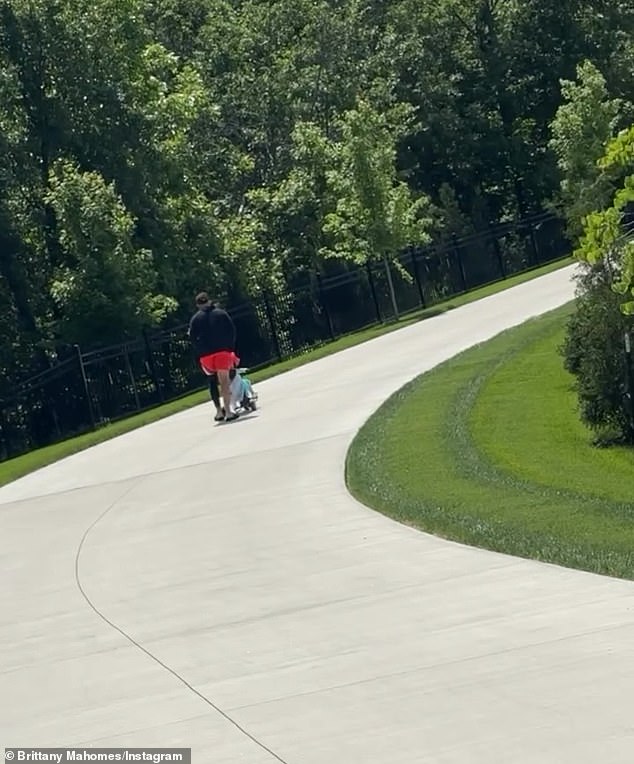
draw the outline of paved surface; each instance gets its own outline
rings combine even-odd
[[[344,490],[343,459],[354,433],[380,402],[412,377],[465,348],[570,299],[574,291],[567,269],[307,366],[259,385],[262,413],[231,425],[213,428],[209,406],[199,407],[86,451],[0,489],[0,745],[192,746],[196,764],[287,762],[291,764],[549,764],[634,762],[634,585],[459,546],[405,528],[357,504]]]

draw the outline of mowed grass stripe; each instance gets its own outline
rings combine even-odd
[[[589,433],[568,423],[568,430],[577,436],[552,442],[536,421],[526,415],[510,417],[521,396],[524,412],[544,406],[544,387],[554,386],[549,408],[560,408],[573,421],[577,415],[570,403],[570,378],[564,373],[557,347],[569,306],[527,323],[458,356],[415,381],[393,396],[361,429],[347,456],[347,478],[352,494],[370,506],[398,520],[443,537],[502,552],[621,577],[634,577],[634,506],[621,498],[628,495],[626,486],[612,496],[600,488],[614,476],[598,470],[621,461],[605,459],[605,452],[592,447]],[[575,463],[573,454],[582,448],[585,461],[583,469],[591,473],[594,464],[595,481],[582,487],[551,479],[558,469],[542,474],[537,468],[548,461],[545,457],[554,448],[570,451],[560,456],[560,463]],[[533,370],[520,388],[513,385],[514,365]],[[523,469],[523,452],[532,452],[532,473]],[[506,446],[509,427],[513,426],[514,449]]]
[[[517,353],[488,376],[469,414],[469,429],[478,448],[489,462],[520,480],[532,482],[558,490],[600,497],[612,502],[631,503],[634,499],[634,450],[621,446],[606,448],[588,447],[593,436],[580,420],[572,376],[565,372],[559,350],[564,340],[565,322],[556,321],[553,329],[534,341],[529,352]]]

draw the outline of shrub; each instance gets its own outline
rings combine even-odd
[[[577,278],[578,284],[576,308],[568,323],[565,341],[562,347],[565,368],[576,377],[575,386],[578,397],[582,421],[597,433],[597,443],[605,443],[607,439],[621,442],[634,443],[634,434],[627,391],[627,373],[624,340],[624,333],[631,324],[631,319],[623,314],[620,308],[623,298],[611,289],[611,277],[604,264],[585,265]]]

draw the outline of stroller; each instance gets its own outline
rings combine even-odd
[[[248,369],[244,367],[238,367],[230,371],[231,387],[231,402],[235,411],[242,412],[257,411],[257,394],[254,390],[251,381],[247,378]]]
[[[246,375],[249,370],[244,367],[235,367],[229,371],[230,380],[231,406],[236,413],[243,413],[256,411],[258,395],[254,390],[251,382]],[[217,374],[208,371],[202,366],[204,374],[208,377],[208,383],[210,396],[217,409],[221,408],[220,395]]]

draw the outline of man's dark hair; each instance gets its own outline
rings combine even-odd
[[[202,292],[197,295],[195,299],[196,305],[200,306],[205,305],[211,302],[211,301],[207,292]]]

